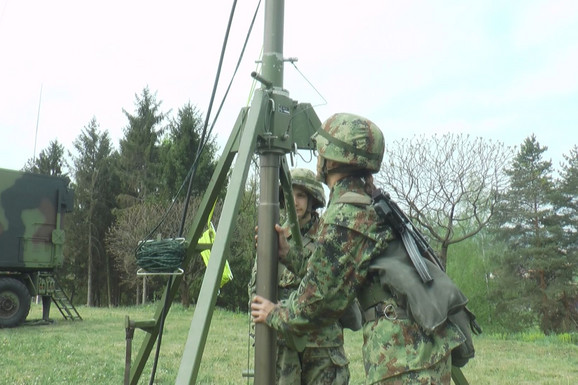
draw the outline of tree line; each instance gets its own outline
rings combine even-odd
[[[158,277],[138,277],[136,273],[135,251],[139,242],[149,239],[177,237],[191,220],[191,215],[215,168],[217,146],[214,138],[208,138],[199,152],[203,131],[202,114],[191,103],[185,104],[173,117],[161,109],[162,102],[146,87],[139,95],[135,95],[135,112],[123,110],[128,122],[116,150],[106,130],[101,130],[96,118],[92,118],[74,141],[72,151],[67,151],[57,141],[53,141],[34,159],[30,159],[24,167],[25,171],[53,175],[68,175],[75,193],[75,210],[64,219],[67,238],[65,246],[65,264],[58,273],[63,284],[75,303],[84,303],[88,306],[112,306],[136,304],[156,299],[163,288],[163,280]],[[191,179],[190,171],[195,160],[197,165],[189,195],[184,182]],[[187,195],[192,208],[187,215],[183,210]],[[188,268],[201,271],[203,267],[194,265]],[[183,291],[185,302],[192,298]]]
[[[574,332],[578,331],[578,261],[576,232],[578,228],[578,147],[574,146],[557,171],[544,156],[546,149],[532,134],[517,148],[511,148],[498,141],[458,134],[409,138],[388,144],[382,168],[375,178],[378,186],[394,198],[438,252],[450,275],[470,298],[470,306],[482,324],[493,330],[515,331],[535,327],[546,333]],[[173,115],[163,111],[157,96],[146,88],[136,97],[134,113],[123,110],[128,122],[116,150],[106,130],[101,131],[96,118],[92,119],[73,143],[73,152],[68,152],[55,140],[24,166],[25,171],[62,176],[67,168],[75,191],[75,210],[66,219],[65,264],[59,273],[60,279],[75,302],[93,306],[131,305],[157,300],[164,290],[166,277],[158,276],[138,276],[135,253],[138,243],[146,239],[178,237],[188,226],[217,164],[217,146],[214,137],[208,136],[201,152],[204,136],[202,114],[188,102]],[[255,254],[254,236],[258,201],[258,181],[252,176],[245,188],[228,256],[234,279],[221,289],[216,304],[232,310],[248,311],[247,287]],[[177,299],[187,306],[196,302],[205,268],[200,256],[186,267]],[[218,227],[221,199],[217,203],[212,223]]]

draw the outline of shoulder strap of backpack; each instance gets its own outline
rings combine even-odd
[[[337,199],[336,203],[344,203],[358,205],[362,205],[366,206],[371,204],[373,200],[369,196],[354,192],[350,191],[348,191]]]

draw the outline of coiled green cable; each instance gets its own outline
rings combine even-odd
[[[169,238],[171,239],[153,240],[148,240],[140,243],[136,251],[136,261],[138,266],[144,270],[152,273],[171,272],[177,270],[181,266],[186,254],[186,243],[184,238]]]

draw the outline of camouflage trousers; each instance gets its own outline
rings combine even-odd
[[[349,384],[350,375],[348,366],[349,362],[345,354],[343,346],[337,347],[315,348],[307,348],[302,352],[291,349],[284,345],[279,345],[276,368],[277,385],[345,385]]]
[[[371,385],[450,385],[451,381],[451,354],[448,354],[445,358],[440,361],[429,368],[412,371],[395,376],[382,381],[375,382]]]

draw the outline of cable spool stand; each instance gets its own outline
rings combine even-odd
[[[184,271],[181,266],[186,255],[188,244],[184,238],[169,238],[165,239],[149,240],[139,242],[136,251],[136,263],[139,268],[136,272],[137,276],[169,276],[167,288],[171,287],[174,276],[183,275]],[[155,327],[157,323],[153,320],[136,322],[132,320],[127,316],[125,320],[126,340],[125,374],[124,379],[124,385],[130,384],[130,373],[132,357],[132,342],[135,328],[140,328],[150,333]],[[164,326],[164,322],[169,306],[168,296],[166,297],[164,303],[158,327],[157,348],[151,376],[150,383],[154,383],[154,378],[156,370],[162,337],[162,331]]]

